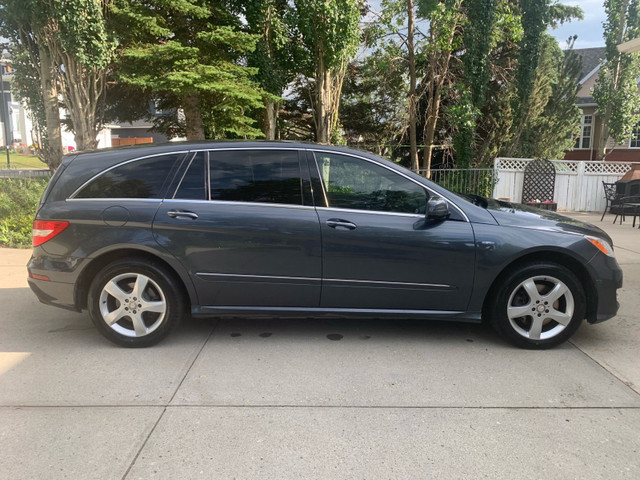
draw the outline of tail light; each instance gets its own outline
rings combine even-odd
[[[32,237],[32,245],[35,247],[43,244],[59,234],[69,226],[69,221],[47,221],[35,220],[33,224]]]

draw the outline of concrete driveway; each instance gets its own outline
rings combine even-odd
[[[30,253],[25,250],[0,249],[0,479],[333,479],[480,478],[609,479],[640,479],[640,299],[640,229],[612,224],[612,215],[600,224],[598,214],[574,214],[605,228],[614,238],[618,259],[625,272],[625,285],[620,293],[621,309],[617,318],[596,326],[583,325],[571,343],[547,352],[520,351],[504,343],[487,326],[399,321],[186,321],[168,340],[151,349],[133,350],[114,347],[97,333],[86,314],[78,314],[40,305],[27,287],[25,265]]]

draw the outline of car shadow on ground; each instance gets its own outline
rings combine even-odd
[[[344,342],[378,342],[419,341],[457,344],[478,342],[492,346],[507,345],[488,325],[443,321],[431,321],[407,319],[349,318],[218,318],[197,319],[188,318],[182,324],[188,329],[199,323],[210,323],[213,327],[211,337],[220,342],[227,338],[231,341],[256,342],[263,342],[268,339],[285,339],[292,342],[300,341],[305,342],[313,341],[333,343]]]

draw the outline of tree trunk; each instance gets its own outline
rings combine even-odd
[[[419,167],[417,148],[417,100],[416,87],[417,83],[416,72],[416,65],[414,45],[415,15],[414,0],[408,0],[407,4],[408,26],[408,33],[407,42],[410,83],[408,102],[409,126],[410,160],[411,168],[417,172]]]
[[[102,126],[104,108],[106,75],[105,71],[95,68],[90,68],[77,61],[75,57],[57,49],[56,54],[57,63],[65,67],[60,69],[59,79],[62,86],[62,94],[72,125],[72,130],[75,136],[76,148],[81,151],[91,151],[96,149],[98,145],[98,134]]]
[[[197,94],[187,94],[183,96],[182,103],[182,107],[184,112],[186,125],[186,136],[188,141],[196,141],[205,140],[204,126],[199,103],[200,103]]]
[[[324,144],[328,144],[330,139],[330,123],[329,119],[330,107],[330,73],[325,67],[323,59],[320,57],[316,73],[315,96],[315,112],[316,142]]]
[[[38,43],[38,49],[40,60],[40,79],[42,90],[47,134],[46,145],[42,145],[44,153],[44,161],[51,169],[55,170],[61,163],[63,154],[61,134],[60,116],[59,111],[58,94],[55,71],[52,59],[49,51],[43,43]]]
[[[433,97],[429,99],[429,106],[427,110],[429,113],[426,119],[424,131],[424,154],[423,158],[422,169],[427,170],[427,178],[430,178],[430,173],[434,144],[435,134],[441,101],[440,86],[436,85]]]
[[[346,61],[343,61],[342,65],[327,70],[321,56],[316,69],[316,80],[313,95],[313,100],[314,120],[316,132],[316,141],[319,143],[330,144],[332,140],[332,134],[338,125],[340,100],[341,92],[346,71]]]
[[[277,103],[271,100],[267,99],[265,102],[265,108],[263,120],[263,132],[265,135],[266,140],[275,140],[276,136],[276,125]]]
[[[429,179],[432,160],[434,146],[435,132],[440,111],[442,92],[445,82],[449,75],[452,52],[452,45],[456,34],[459,18],[455,18],[449,31],[446,31],[447,36],[445,49],[439,52],[435,51],[430,55],[429,62],[428,78],[431,79],[428,90],[429,95],[426,113],[426,120],[423,134],[424,150],[422,168],[427,170],[427,176]],[[432,22],[431,29],[432,42],[435,44],[437,40],[433,30],[437,27]]]

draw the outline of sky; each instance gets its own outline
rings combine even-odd
[[[567,5],[580,6],[584,13],[584,20],[568,23],[555,30],[549,30],[550,34],[556,37],[561,48],[565,47],[567,39],[573,35],[578,35],[574,48],[582,48],[603,47],[605,43],[604,44],[602,22],[606,19],[603,6],[604,0],[560,0],[560,2]],[[381,0],[367,0],[373,10],[380,11],[380,6]]]
[[[561,47],[565,47],[567,39],[574,34],[578,35],[574,48],[582,48],[603,47],[604,45],[602,22],[606,19],[603,6],[604,0],[582,0],[578,1],[568,0],[560,2],[569,5],[580,6],[584,12],[584,20],[568,23],[555,30],[550,30],[549,33],[556,37]]]

